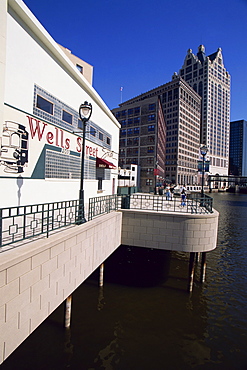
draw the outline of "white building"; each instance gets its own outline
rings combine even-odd
[[[205,55],[205,46],[199,45],[198,52],[195,56],[190,48],[185,58],[184,63],[179,73],[186,82],[190,84],[197,93],[202,97],[201,124],[201,143],[206,144],[208,148],[208,154],[207,156],[211,163],[210,170],[211,174],[228,175],[229,147],[230,119],[230,76],[225,67],[224,67],[222,51],[220,47],[215,53],[208,56]]]
[[[138,185],[138,165],[134,164],[126,164],[128,165],[123,165],[123,168],[118,167],[118,186],[121,187],[137,187]]]
[[[92,105],[92,115],[87,125],[85,153],[84,188],[86,204],[90,197],[113,194],[117,191],[118,172],[117,174],[119,131],[119,123],[91,85],[92,77],[92,69],[90,65],[78,63],[79,57],[74,59],[58,45],[21,0],[1,0],[0,5],[0,116],[0,180],[1,186],[0,207],[6,207],[74,199],[79,199],[82,140],[81,134],[72,133],[81,126],[78,112],[80,104],[88,100]],[[85,77],[77,65],[86,66],[87,76]]]

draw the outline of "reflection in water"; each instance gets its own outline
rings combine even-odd
[[[220,212],[218,244],[215,250],[207,254],[206,283],[200,284],[200,263],[195,269],[195,284],[192,296],[187,294],[187,284],[189,255],[185,253],[166,252],[125,247],[121,248],[108,259],[105,264],[104,288],[98,288],[98,272],[79,287],[73,295],[73,303],[71,329],[67,338],[63,342],[63,306],[59,307],[5,362],[1,370],[15,369],[18,362],[18,369],[49,369],[58,370],[68,368],[78,370],[185,370],[190,369],[247,370],[247,319],[246,315],[247,295],[246,291],[247,237],[246,219],[247,211],[247,195],[221,193],[213,195],[215,208]]]
[[[120,358],[123,354],[123,350],[120,349],[119,342],[119,338],[121,338],[123,331],[122,327],[120,322],[116,322],[114,327],[114,331],[113,334],[114,338],[106,347],[99,351],[98,355],[97,356],[94,361],[95,366],[98,368],[102,368],[108,370],[112,370],[116,369],[118,364],[119,364]]]
[[[71,342],[71,332],[70,328],[66,328],[65,330],[64,345],[65,362],[69,365],[67,365],[68,368],[70,363],[73,355],[73,349],[74,347],[72,343]]]
[[[104,296],[103,287],[102,285],[101,287],[99,287],[98,303],[97,307],[98,311],[102,310],[103,309],[105,304],[104,300]]]

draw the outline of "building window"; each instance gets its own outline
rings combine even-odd
[[[155,110],[156,104],[154,103],[150,104],[149,105],[149,111]]]
[[[154,131],[154,125],[149,125],[148,128],[149,133],[150,131]]]
[[[53,115],[53,104],[39,95],[37,95],[37,98],[36,107],[52,115]]]
[[[140,114],[140,107],[135,107],[134,113],[136,114]]]
[[[155,147],[151,146],[147,148],[147,152],[150,153],[154,153],[154,148]]]
[[[94,129],[91,125],[90,128],[90,135],[94,136],[95,137],[96,136],[96,132],[95,127]]]
[[[103,133],[99,132],[99,138],[102,142],[103,140]]]
[[[106,142],[109,146],[111,144],[111,140],[108,136],[106,139]]]
[[[62,120],[70,124],[72,124],[72,120],[73,116],[69,113],[67,111],[63,110],[62,113]]]
[[[78,127],[79,129],[83,129],[83,127],[81,119],[78,119]]]
[[[126,129],[122,129],[121,131],[120,129],[120,135],[122,136],[126,136]]]
[[[98,190],[102,190],[103,180],[103,178],[102,177],[98,177]]]
[[[79,71],[79,72],[83,74],[83,67],[81,65],[77,64],[76,63],[76,67]]]
[[[151,179],[146,179],[146,185],[151,186],[153,185],[153,180]]]
[[[139,127],[135,127],[134,130],[134,134],[138,134],[139,136],[139,131],[140,131]]]
[[[155,120],[155,114],[152,114],[148,116],[148,121],[152,121]]]

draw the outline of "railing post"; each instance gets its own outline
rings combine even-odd
[[[49,214],[50,210],[49,207],[49,203],[47,203],[47,207],[48,205],[47,210],[47,239],[49,236]]]
[[[2,209],[0,209],[0,248],[2,245]]]
[[[66,223],[67,213],[67,201],[65,201],[64,214],[64,223],[65,227],[66,225],[67,221]],[[72,204],[73,206],[73,201]],[[76,208],[74,209],[76,210]],[[76,211],[75,212],[76,215]]]
[[[24,213],[23,218],[24,216],[23,225],[23,239],[25,239],[26,233],[26,206],[24,206]]]
[[[126,196],[122,196],[122,203],[121,208],[124,209],[129,209],[130,207],[130,196],[128,195],[124,195]]]

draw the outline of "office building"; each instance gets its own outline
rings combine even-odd
[[[230,123],[230,145],[229,166],[229,175],[242,176],[247,176],[247,121],[243,120],[237,120],[239,121],[234,121]]]
[[[149,191],[154,190],[157,181],[163,183],[164,178],[165,156],[165,122],[160,97],[157,95],[142,98],[141,101],[137,98],[121,104],[119,108],[114,109],[113,112],[121,125],[119,145],[119,167],[126,167],[126,165],[133,164],[140,166],[140,188],[144,191]]]
[[[201,143],[205,144],[208,148],[208,153],[207,157],[211,162],[210,170],[211,174],[228,175],[229,147],[230,119],[230,76],[225,67],[224,67],[222,51],[220,47],[214,54],[206,56],[204,46],[200,44],[197,55],[193,54],[191,49],[189,49],[185,58],[184,63],[178,74],[202,97],[201,116]]]
[[[197,163],[199,151],[200,137],[200,120],[201,98],[182,78],[174,74],[172,81],[149,91],[125,102],[121,104],[119,108],[114,109],[113,112],[121,124],[120,137],[120,149],[119,160],[120,166],[128,162],[140,165],[141,171],[141,191],[148,191],[156,184],[160,185],[162,181],[177,184],[197,184]],[[133,132],[136,133],[134,138],[135,148],[133,145]],[[132,152],[134,148],[136,155],[133,159]]]

